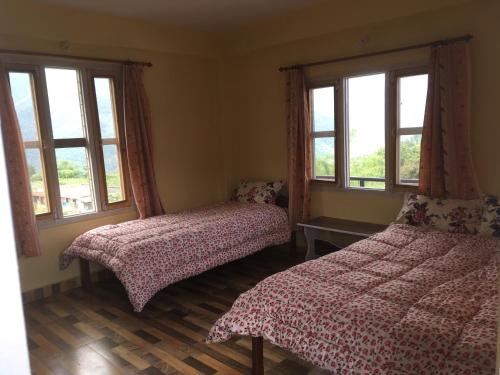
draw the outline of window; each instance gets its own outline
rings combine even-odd
[[[420,156],[420,146],[427,93],[427,73],[425,68],[408,69],[355,76],[347,76],[329,85],[312,86],[309,91],[311,106],[312,132],[311,146],[313,179],[333,182],[340,188],[391,191],[395,189],[410,189],[418,184],[418,179]]]
[[[315,179],[321,179],[335,181],[336,174],[335,153],[335,138],[336,140],[335,125],[336,118],[335,113],[335,86],[329,86],[311,90],[312,98],[311,104],[312,122],[312,131],[313,175]]]
[[[345,79],[346,105],[346,135],[348,139],[346,156],[348,155],[347,175],[348,187],[354,187],[384,189],[385,185],[385,74],[375,74]]]
[[[40,133],[38,107],[35,100],[36,96],[35,90],[34,77],[32,72],[27,72],[9,71],[9,78],[13,100],[24,144],[25,152],[33,199],[34,210],[37,215],[46,215],[51,213],[51,208],[47,185],[44,152]]]
[[[419,176],[420,147],[423,125],[427,92],[428,78],[428,74],[416,74],[412,75],[400,75],[396,77],[397,99],[396,144],[396,181],[397,185],[417,185]]]
[[[124,167],[126,158],[122,142],[124,138],[122,130],[121,108],[117,99],[120,89],[120,70],[114,66],[101,70],[95,70],[91,64],[76,64],[72,66],[66,63],[52,65],[34,64],[28,65],[8,62],[7,68],[12,95],[24,143],[35,212],[39,219],[62,219],[86,215],[129,205],[128,180]]]

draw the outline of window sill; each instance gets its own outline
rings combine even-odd
[[[312,187],[314,191],[334,192],[343,193],[364,194],[380,196],[382,195],[389,196],[403,196],[406,191],[396,190],[391,191],[378,189],[365,188],[353,187],[341,187],[335,184],[321,183],[313,183]]]
[[[312,179],[309,181],[313,184],[325,184],[337,186],[337,181],[332,179],[322,179],[314,178],[316,179]]]
[[[37,225],[38,229],[45,229],[65,225],[81,222],[94,220],[107,217],[114,216],[121,214],[130,213],[138,213],[134,205],[126,207],[92,213],[64,218],[60,219],[52,219],[38,220]]]

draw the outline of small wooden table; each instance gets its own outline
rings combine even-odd
[[[306,238],[307,246],[306,260],[310,260],[316,258],[315,240],[323,240],[333,244],[334,246],[341,247],[334,244],[327,235],[330,232],[346,234],[365,238],[382,231],[386,229],[387,225],[369,223],[354,221],[321,216],[313,219],[305,223],[298,223],[297,225],[304,228],[304,233]]]

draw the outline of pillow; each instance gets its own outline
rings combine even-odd
[[[482,220],[480,230],[481,235],[496,237],[500,237],[500,204],[497,197],[492,195],[488,195],[483,198],[483,203]]]
[[[257,203],[262,203],[275,204],[277,196],[283,185],[283,181],[267,182],[253,182],[241,181],[236,191],[235,196],[235,200],[240,202]]]
[[[396,220],[397,223],[402,223],[425,228],[435,229],[445,232],[456,233],[477,234],[480,228],[482,216],[481,201],[477,199],[469,200],[433,198],[416,194],[407,194],[405,198],[405,202]]]

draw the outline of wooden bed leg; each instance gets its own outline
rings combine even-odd
[[[296,231],[292,231],[291,235],[290,244],[290,255],[296,255],[296,249],[297,233]]]
[[[252,375],[264,375],[263,354],[263,337],[252,337]]]
[[[82,289],[86,291],[91,291],[92,289],[92,283],[90,271],[90,264],[88,260],[81,258],[80,259],[80,265],[81,283]]]

